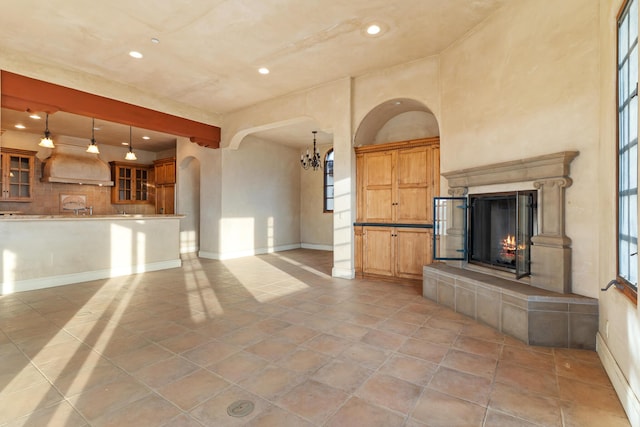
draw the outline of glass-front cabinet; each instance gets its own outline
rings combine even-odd
[[[2,193],[0,197],[0,201],[25,202],[33,201],[33,187],[35,163],[35,151],[22,150],[9,148],[2,148],[0,151],[0,186]]]
[[[119,204],[146,203],[152,203],[151,194],[149,190],[150,184],[151,167],[149,165],[135,164],[120,162],[110,162],[114,184],[112,191],[112,204]]]

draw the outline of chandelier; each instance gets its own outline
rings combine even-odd
[[[318,168],[322,169],[322,165],[320,153],[318,151],[316,147],[316,137],[317,131],[312,131],[313,135],[313,152],[310,156],[309,150],[307,149],[306,155],[301,155],[301,160],[300,158],[301,166],[306,170],[311,167],[315,172]]]

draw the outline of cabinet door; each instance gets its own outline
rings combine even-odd
[[[397,188],[396,221],[400,223],[431,223],[431,211],[433,192],[432,166],[433,161],[431,147],[418,147],[398,151],[397,160]]]
[[[166,182],[166,169],[165,164],[156,164],[154,170],[154,172],[155,184],[159,185],[167,183]]]
[[[395,167],[394,169],[395,153],[387,151],[385,152],[367,153],[363,159],[363,206],[364,217],[367,221],[374,222],[387,222],[392,221],[393,217],[392,210],[392,204],[394,196]]]
[[[421,279],[423,274],[423,266],[430,264],[432,261],[431,230],[424,229],[397,228],[394,232],[395,236],[396,250],[396,276],[406,278]]]
[[[18,202],[31,201],[32,197],[35,163],[35,152],[28,152],[21,150],[14,150],[21,153],[15,152],[10,149],[5,149],[7,152],[0,154],[0,186],[2,189],[2,199],[6,201],[14,201]]]
[[[175,214],[175,185],[161,185],[156,188],[156,213],[161,214]]]
[[[394,249],[392,239],[392,232],[393,228],[389,227],[364,227],[363,236],[363,272],[366,274],[374,274],[388,276],[394,276]]]

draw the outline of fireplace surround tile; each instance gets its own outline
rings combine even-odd
[[[526,284],[481,273],[449,266],[445,264],[432,264],[423,268],[423,296],[442,304],[524,342],[531,345],[571,348],[595,349],[595,339],[598,328],[598,300],[573,294],[562,294],[526,285]]]

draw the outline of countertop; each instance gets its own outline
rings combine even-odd
[[[85,215],[81,214],[77,215],[70,214],[60,215],[41,215],[11,214],[9,215],[5,214],[0,216],[0,221],[41,221],[45,220],[66,221],[91,220],[144,220],[167,219],[177,219],[184,218],[186,215],[177,214],[173,215],[163,214],[123,214],[101,215]]]

